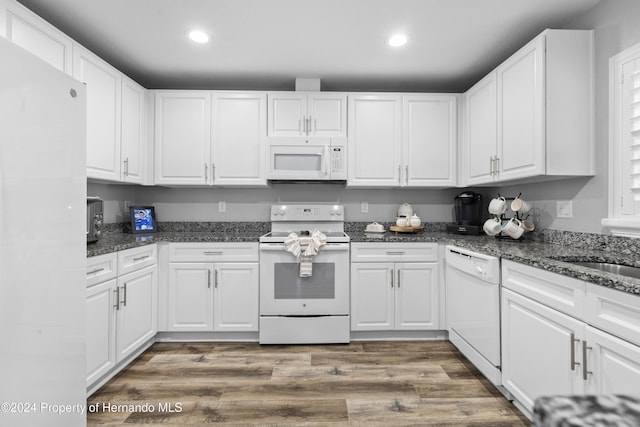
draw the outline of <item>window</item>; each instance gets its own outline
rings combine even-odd
[[[609,217],[602,220],[602,225],[610,229],[612,234],[633,237],[640,237],[640,43],[624,51],[610,59],[610,118],[609,122],[610,130],[610,157],[609,166],[610,188]]]

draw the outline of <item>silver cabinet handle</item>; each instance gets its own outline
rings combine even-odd
[[[209,182],[208,181],[208,164],[206,163],[204,163],[204,175],[205,183]]]
[[[126,282],[123,286],[123,300],[122,302],[124,307],[126,307],[127,303],[127,286]]]
[[[402,177],[401,169],[401,165],[398,165],[398,181],[399,185],[401,185]]]
[[[97,268],[99,269],[95,269],[91,271],[87,272],[87,275],[91,275],[102,271],[106,269],[102,268]]]
[[[216,268],[214,271],[214,288],[218,289],[218,271]]]
[[[149,255],[146,255],[144,256],[133,258],[134,263],[135,262],[143,260],[149,258]]]
[[[400,276],[401,278],[401,271],[399,268],[397,271],[397,288],[399,289],[401,285]]]
[[[571,363],[571,371],[575,371],[575,367],[580,365],[580,363],[575,361],[575,344],[580,342],[580,340],[575,338],[575,333],[572,332],[570,336],[570,341],[571,349],[570,353]]]
[[[495,162],[494,173],[496,176],[499,175],[499,157],[495,156],[494,161]]]
[[[206,255],[210,256],[215,255],[222,255],[223,253],[223,251],[204,251],[203,254]]]
[[[125,158],[123,162],[124,164],[124,176],[127,177],[129,173],[128,171],[129,159],[127,158]]]
[[[394,273],[393,269],[390,269],[391,281],[391,288],[395,287],[394,286]]]
[[[582,372],[583,380],[586,381],[588,380],[588,376],[589,374],[593,374],[593,372],[588,370],[587,363],[587,350],[591,350],[593,348],[588,346],[586,340],[582,342],[582,360],[583,358]]]
[[[405,253],[405,251],[386,251],[386,254],[389,255],[404,255]]]
[[[492,155],[490,158],[490,176],[494,176],[494,158]]]
[[[119,310],[120,298],[120,288],[118,287],[117,286],[115,290],[114,288],[115,300],[115,304],[113,307],[117,309],[115,310]]]
[[[407,186],[409,183],[409,167],[410,166],[406,165],[405,170],[405,179]]]
[[[211,288],[211,271],[209,268],[208,273],[207,281],[208,285],[208,288]]]
[[[213,162],[211,165],[211,172],[212,182],[215,182],[215,165]]]

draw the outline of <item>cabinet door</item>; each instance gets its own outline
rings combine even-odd
[[[306,134],[304,120],[307,114],[307,97],[305,93],[287,92],[268,92],[268,132],[269,136],[302,136]]]
[[[403,166],[401,182],[403,186],[418,187],[441,186],[456,186],[457,136],[457,95],[416,95],[403,97],[403,142],[402,146]]]
[[[533,40],[497,68],[498,122],[498,159],[499,179],[504,180],[527,177],[545,173],[545,124],[544,120],[545,108],[545,35]]]
[[[439,329],[438,294],[438,263],[398,263],[396,266],[395,326],[395,330],[430,330]]]
[[[535,398],[545,395],[568,395],[583,394],[585,387],[580,366],[580,344],[584,334],[585,324],[571,317],[503,288],[502,299],[502,383],[528,411],[532,411]]]
[[[640,347],[587,325],[586,330],[586,363],[587,392],[591,394],[637,394],[640,381]]]
[[[115,181],[120,181],[120,163],[121,153],[120,149],[121,109],[121,88],[122,74],[89,51],[77,45],[73,46],[74,53],[73,76],[80,81],[85,83],[87,87],[87,177]]]
[[[367,331],[390,330],[394,329],[394,308],[395,274],[393,263],[351,263],[351,331]]]
[[[395,187],[400,186],[401,150],[401,97],[394,95],[366,95],[362,94],[350,96],[348,112],[349,117],[348,172],[348,186]]]
[[[495,164],[493,160],[497,154],[497,105],[496,82],[496,71],[489,74],[465,93],[465,101],[466,115],[465,120],[466,130],[463,148],[463,160],[464,176],[467,185],[482,184],[494,181],[494,168]]]
[[[211,97],[209,92],[192,91],[194,92],[170,91],[156,93],[155,110],[155,133],[154,137],[155,151],[155,183],[173,185],[206,185],[211,183],[211,131],[210,126],[211,118],[210,111]]]
[[[116,362],[116,311],[115,307],[116,301],[115,293],[116,287],[116,278],[87,288],[86,296],[86,315],[87,387],[93,383],[115,366]]]
[[[222,185],[267,186],[265,168],[266,108],[266,94],[260,93],[214,93],[212,100],[212,155],[214,179],[213,185]]]
[[[47,62],[56,68],[70,75],[72,74],[72,39],[17,2],[6,2],[5,17],[0,9],[0,35],[4,35],[7,39]],[[6,25],[5,32],[1,31],[4,24]]]
[[[213,265],[209,263],[171,263],[169,267],[168,324],[168,331],[213,331]]]
[[[259,272],[258,263],[215,263],[214,282],[214,331],[258,331],[259,317]]]
[[[147,160],[144,154],[146,150],[145,119],[145,89],[127,77],[123,77],[122,84],[122,108],[121,131],[121,142],[122,180],[125,182],[143,184],[143,176]]]
[[[145,342],[153,337],[157,331],[157,267],[154,265],[118,278],[119,298],[117,313],[117,363],[122,360],[142,346]]]
[[[308,127],[308,134],[313,136],[334,137],[346,137],[346,130],[347,108],[346,104],[347,100],[346,94],[333,92],[325,93],[320,93],[308,92],[307,113],[310,120]]]

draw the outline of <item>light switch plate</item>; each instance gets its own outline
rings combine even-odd
[[[226,202],[224,201],[219,201],[218,206],[218,212],[223,213],[227,212],[226,211]]]
[[[573,217],[572,212],[572,202],[573,201],[570,200],[566,201],[557,201],[557,218],[571,218]]]
[[[361,202],[361,213],[368,213],[369,208],[368,203],[369,202]]]

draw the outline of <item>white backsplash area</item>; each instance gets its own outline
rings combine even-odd
[[[105,202],[105,222],[110,223],[126,221],[125,202],[154,205],[159,221],[269,221],[269,209],[271,205],[282,203],[337,203],[345,205],[346,221],[394,221],[400,204],[409,202],[422,220],[428,222],[453,222],[453,200],[463,189],[348,189],[342,184],[312,183],[274,184],[269,188],[254,189],[250,188],[176,188],[135,186],[88,183],[88,194],[101,197]],[[362,202],[368,203],[368,213],[361,213]],[[219,212],[220,202],[224,202],[226,212]]]

